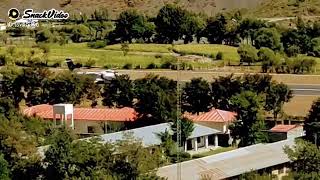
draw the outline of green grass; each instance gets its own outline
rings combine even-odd
[[[174,48],[175,50],[188,54],[203,54],[208,56],[212,56],[213,54],[214,58],[218,52],[222,52],[224,57],[224,59],[225,61],[238,62],[240,58],[237,52],[237,49],[238,48],[225,45],[211,44],[188,44],[184,45],[175,45]]]
[[[130,51],[143,52],[154,52],[165,53],[169,53],[169,48],[173,46],[166,44],[129,44],[129,47]],[[105,47],[104,49],[109,50],[114,50],[121,51],[121,44],[117,44],[113,45],[110,45]]]
[[[194,158],[199,158],[207,156],[209,156],[225,152],[237,149],[234,147],[220,147],[217,149],[208,151],[208,152],[197,154],[193,155]]]
[[[133,68],[139,65],[143,68],[147,67],[149,64],[153,63],[159,66],[166,60],[161,59],[171,55],[162,55],[158,57],[156,53],[150,54],[141,54],[137,51],[133,52],[133,51],[129,52],[125,57],[122,51],[115,50],[99,49],[92,49],[88,47],[86,43],[71,43],[61,46],[57,44],[50,44],[50,51],[48,56],[49,64],[53,64],[57,62],[65,66],[67,65],[64,62],[66,58],[70,58],[74,60],[74,62],[83,64],[90,59],[95,60],[96,64],[94,66],[102,67],[106,66],[114,68],[122,68],[126,64],[131,63]],[[20,59],[28,59],[26,58],[21,58],[22,55],[27,56],[26,54],[29,54],[32,49],[36,52],[33,58],[43,59],[43,55],[42,51],[38,48],[31,48],[31,46],[21,46],[17,46],[15,56]],[[206,63],[190,61],[189,62],[185,61],[186,65],[191,65],[197,69],[205,69],[217,66],[216,64],[209,62]],[[146,45],[149,49],[145,48],[151,52],[157,50],[157,44],[149,45],[151,46]],[[166,46],[170,47],[172,45],[159,45],[160,51],[164,52]],[[143,45],[139,44],[134,44],[135,49],[143,49]],[[0,47],[0,54],[6,53],[6,47]],[[113,47],[120,46],[120,45],[116,45]]]
[[[49,57],[50,61],[58,61],[63,60],[67,58],[72,58],[75,62],[79,62],[83,63],[91,59],[96,60],[96,66],[103,66],[108,65],[121,67],[126,64],[129,63],[133,64],[133,66],[140,65],[144,67],[151,63],[160,64],[160,59],[155,58],[154,56],[148,55],[141,55],[129,54],[125,57],[122,52],[105,50],[101,49],[91,49],[87,47],[85,43],[81,44],[69,44],[64,46],[52,45],[50,55]]]

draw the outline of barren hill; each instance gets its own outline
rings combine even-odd
[[[40,10],[43,9],[57,8],[75,12],[89,12],[97,8],[102,7],[109,9],[110,14],[114,17],[118,15],[122,11],[129,8],[136,8],[145,13],[149,15],[154,15],[164,4],[169,3],[175,3],[175,2],[188,9],[197,12],[203,12],[209,15],[216,13],[222,10],[227,10],[237,8],[254,8],[259,5],[262,0],[0,0],[0,18],[6,18],[6,15],[9,8],[15,7],[21,10],[27,8],[31,8]]]

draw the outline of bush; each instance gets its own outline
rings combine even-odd
[[[162,58],[164,56],[161,54],[157,54],[156,53],[155,58],[159,59],[157,58]]]
[[[130,63],[128,63],[124,65],[123,68],[124,69],[132,69],[133,65]]]
[[[158,66],[154,63],[150,63],[147,67],[146,69],[156,69],[157,67]]]
[[[141,69],[141,65],[138,65],[134,68],[137,69]]]
[[[185,152],[180,152],[180,160],[183,161],[187,161],[191,159],[191,155],[189,153]],[[172,163],[176,163],[177,161],[177,153],[170,155],[171,161]]]
[[[219,51],[216,56],[216,60],[223,60],[223,53]]]
[[[75,66],[75,68],[81,68],[83,65],[80,63],[76,63]]]
[[[0,66],[4,66],[6,63],[6,56],[3,54],[1,54],[0,57]]]
[[[54,67],[54,68],[62,66],[61,65],[61,63],[57,62],[55,63],[50,67]]]
[[[108,69],[110,69],[111,66],[109,65],[104,65],[103,68]]]
[[[162,68],[160,69],[171,69],[173,65],[174,64],[169,61],[165,61],[167,62],[162,63],[160,67]]]
[[[300,52],[300,47],[296,46],[297,45],[294,45],[290,46],[286,51],[286,55],[287,53],[288,57],[296,57],[301,51]]]
[[[85,62],[84,67],[90,68],[95,65],[96,61],[90,58]]]
[[[96,49],[103,48],[107,45],[105,41],[103,41],[99,40],[99,41],[92,42],[88,42],[87,45],[88,47]]]

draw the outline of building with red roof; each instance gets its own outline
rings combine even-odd
[[[303,126],[301,125],[285,125],[281,124],[283,125],[276,125],[268,131],[269,133],[269,138],[271,142],[282,141],[280,140],[290,139],[303,136],[304,134]]]
[[[229,133],[228,126],[236,120],[236,113],[213,108],[208,112],[201,113],[197,115],[198,114],[185,114],[185,118],[186,117],[196,123],[199,124],[212,128],[216,129],[222,132],[227,134]]]
[[[134,121],[137,117],[136,111],[132,108],[125,107],[123,108],[82,108],[78,107],[72,108],[73,112],[69,114],[65,114],[65,116],[61,116],[61,113],[54,113],[54,105],[42,104],[43,105],[38,105],[26,108],[22,111],[24,115],[31,116],[37,116],[46,120],[57,121],[65,119],[72,119],[71,123],[74,121],[73,127],[76,133],[81,134],[97,134],[106,133],[106,131],[112,127],[116,128],[116,125],[118,129],[124,122],[130,122]]]

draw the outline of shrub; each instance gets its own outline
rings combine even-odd
[[[297,45],[294,45],[290,46],[286,51],[286,55],[287,53],[288,57],[296,57],[300,52],[300,47],[296,46]]]
[[[75,68],[81,68],[83,65],[80,63],[76,63],[75,66]]]
[[[124,65],[123,68],[124,69],[132,69],[133,65],[130,63],[128,63]]]
[[[4,66],[6,63],[6,56],[3,54],[1,54],[0,57],[0,66]]]
[[[162,58],[164,56],[161,54],[157,54],[156,53],[155,58],[159,59],[157,58]]]
[[[16,50],[16,46],[8,46],[6,50],[6,52],[12,56],[15,54]]]
[[[174,64],[169,61],[165,61],[167,62],[162,63],[160,67],[162,68],[160,69],[171,69],[173,65]]]
[[[157,67],[155,63],[151,63],[145,68],[148,69],[156,69]]]
[[[110,65],[104,65],[103,68],[108,69],[112,68],[111,67]]]
[[[96,61],[93,59],[90,58],[85,62],[84,67],[90,68],[95,65]]]
[[[219,51],[216,56],[216,60],[223,60],[223,53]]]
[[[185,152],[180,152],[180,160],[182,161],[186,161],[191,159],[191,155],[189,153]],[[170,156],[172,163],[176,163],[177,161],[177,153],[176,153],[174,154],[173,154]]]
[[[62,66],[61,65],[61,63],[57,62],[55,63],[50,67],[54,67],[54,68]]]
[[[123,52],[124,56],[126,56],[130,50],[129,45],[128,43],[124,43],[122,44],[121,45],[121,49]]]
[[[134,68],[137,69],[141,69],[141,65],[138,65]]]
[[[105,41],[103,41],[99,40],[99,41],[92,42],[88,42],[87,45],[88,47],[96,49],[103,48],[107,45]]]

